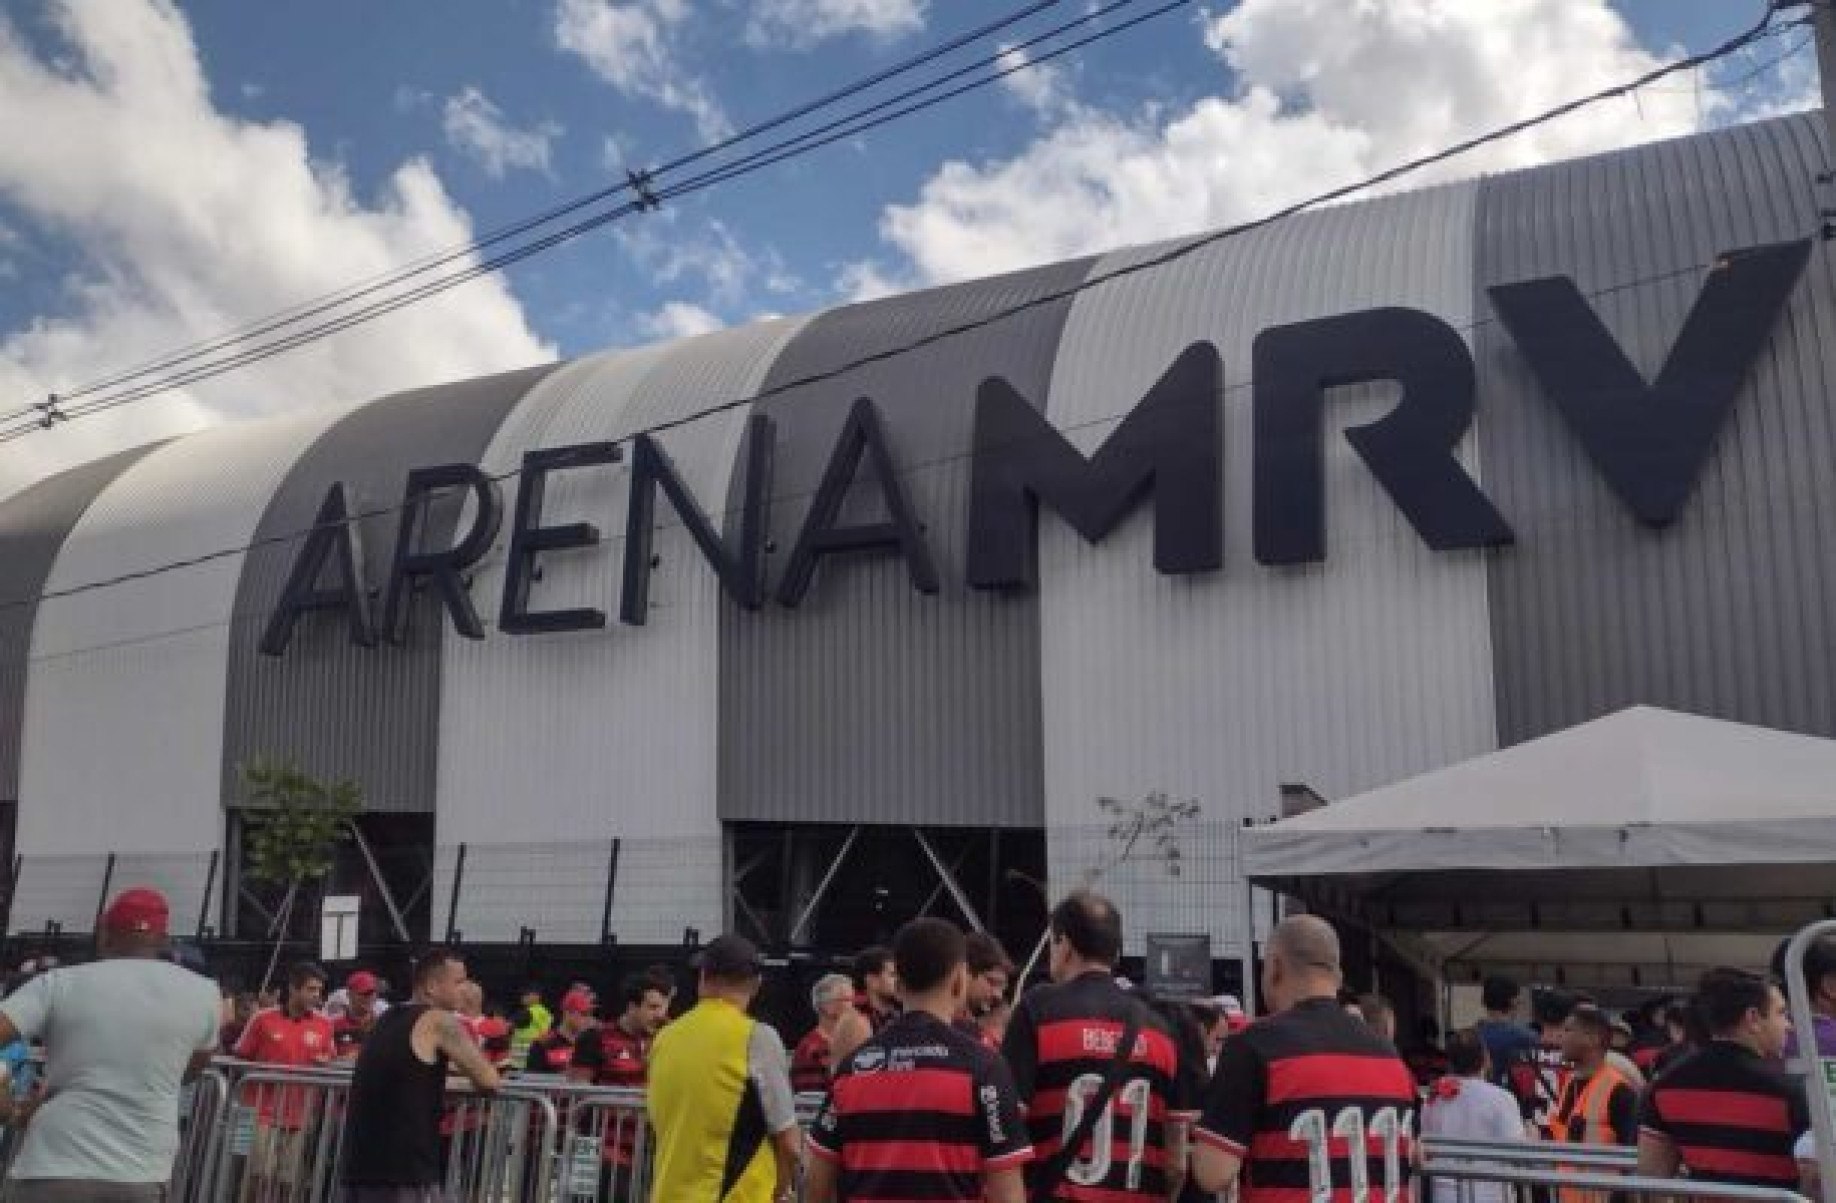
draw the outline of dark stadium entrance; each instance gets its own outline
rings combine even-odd
[[[727,926],[776,952],[842,956],[869,945],[888,942],[900,924],[920,915],[937,915],[994,932],[1017,960],[1030,951],[1044,925],[1045,837],[1042,829],[944,828],[871,825],[819,825],[741,823],[728,826]]]

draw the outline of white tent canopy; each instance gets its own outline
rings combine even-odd
[[[1428,955],[1458,966],[1585,967],[1599,980],[1639,980],[1656,973],[1677,981],[1705,964],[1759,960],[1775,935],[1836,912],[1836,741],[1646,707],[1637,707],[1244,833],[1244,871],[1253,881],[1386,932],[1411,934]]]

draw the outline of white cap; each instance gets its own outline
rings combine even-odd
[[[1244,1008],[1238,996],[1228,994],[1220,994],[1203,1000],[1205,1004],[1227,1015],[1244,1015]]]

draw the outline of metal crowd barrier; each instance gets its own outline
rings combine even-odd
[[[1634,1147],[1585,1144],[1564,1144],[1544,1141],[1490,1142],[1428,1137],[1421,1139],[1420,1177],[1425,1185],[1421,1203],[1545,1203],[1553,1199],[1565,1203],[1609,1203],[1613,1194],[1583,1186],[1578,1176],[1599,1179],[1633,1175],[1637,1168],[1637,1151]],[[1541,1183],[1506,1184],[1496,1179],[1486,1179],[1484,1185],[1467,1174],[1485,1174],[1497,1170],[1533,1175]],[[1678,1184],[1671,1183],[1671,1193],[1676,1194]]]
[[[1594,1201],[1645,1199],[1688,1200],[1697,1203],[1810,1203],[1798,1192],[1777,1188],[1717,1184],[1690,1180],[1646,1178],[1628,1174],[1565,1172],[1558,1168],[1529,1168],[1498,1165],[1445,1163],[1433,1170],[1437,1183],[1452,1181],[1456,1191],[1453,1197],[1461,1203],[1477,1200],[1582,1199]],[[1437,1189],[1427,1203],[1449,1203],[1449,1198]]]

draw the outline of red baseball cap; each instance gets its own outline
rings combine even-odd
[[[378,987],[378,980],[374,974],[368,971],[361,970],[351,974],[347,980],[346,985],[348,992],[355,994],[374,994]]]
[[[150,887],[135,887],[123,891],[105,911],[101,920],[104,930],[109,932],[165,935],[169,933],[169,907],[163,895]]]
[[[584,990],[573,990],[566,994],[561,1001],[561,1009],[564,1014],[572,1014],[589,1015],[593,1012],[595,1004],[592,995]]]

